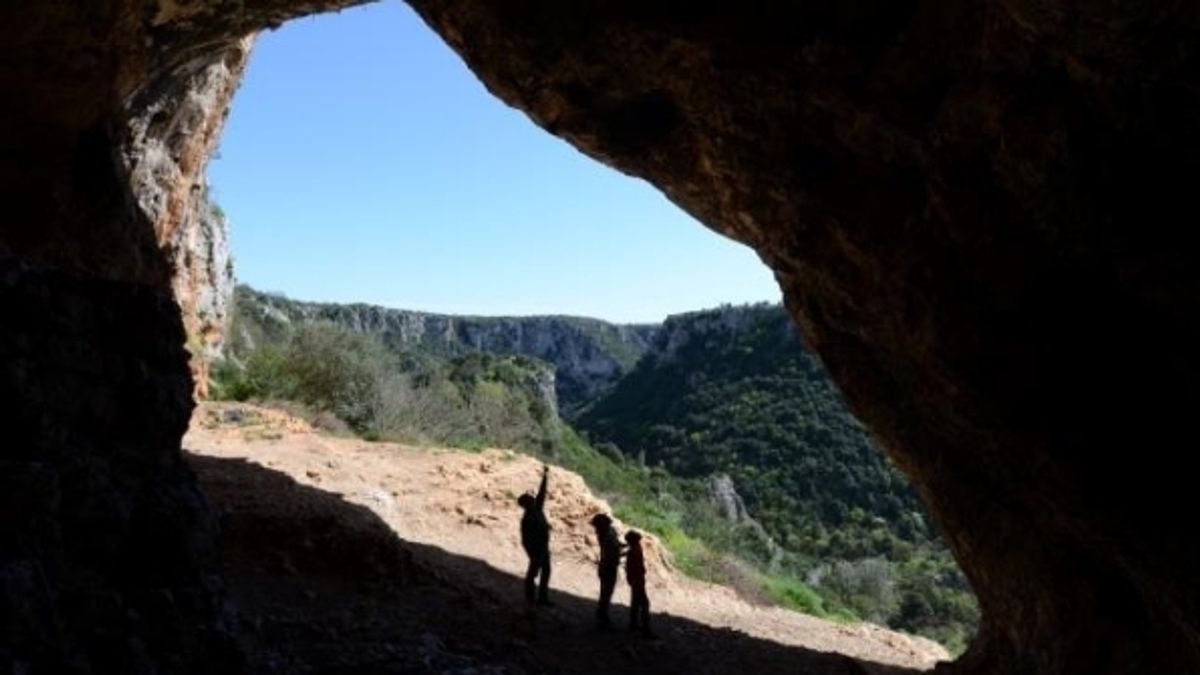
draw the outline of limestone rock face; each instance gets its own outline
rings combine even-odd
[[[1185,470],[1198,394],[1180,385],[1200,375],[1200,280],[1186,235],[1196,210],[1193,182],[1200,173],[1200,6],[1195,3],[1098,3],[1079,0],[895,1],[776,3],[411,1],[495,94],[594,157],[649,181],[707,225],[754,246],[781,282],[789,309],[854,406],[921,491],[977,592],[984,615],[979,639],[949,671],[987,673],[1200,673],[1200,548],[1194,538],[1192,473]],[[139,638],[146,625],[96,635],[87,629],[136,597],[194,597],[177,614],[196,625],[216,626],[195,571],[209,541],[191,479],[176,467],[189,386],[179,320],[150,307],[169,294],[174,268],[120,158],[128,124],[245,35],[289,18],[355,3],[338,0],[116,0],[100,3],[47,0],[0,7],[0,177],[7,215],[0,233],[0,277],[25,313],[5,323],[1,398],[25,403],[4,408],[3,428],[19,441],[0,445],[5,476],[29,475],[15,509],[5,508],[5,533],[32,541],[0,560],[10,585],[0,616],[46,615],[46,621],[4,624],[2,658],[107,670],[112,653],[154,665],[123,672],[196,670],[195,650],[183,643]],[[153,533],[163,534],[165,561],[147,574],[124,574],[110,561],[135,554]],[[85,547],[27,539],[70,526],[87,535]],[[136,614],[149,626],[176,612],[145,602]],[[123,322],[91,313],[96,305],[125,312]],[[86,347],[112,356],[70,363]],[[76,639],[44,641],[60,627]]]
[[[199,204],[193,225],[185,229],[186,238],[179,243],[178,250],[184,253],[176,263],[178,271],[173,286],[175,297],[183,313],[192,374],[197,397],[207,398],[211,364],[223,354],[230,319],[235,281],[232,255],[229,247],[228,222],[219,207],[204,200]]]
[[[712,501],[717,507],[720,514],[731,523],[741,526],[751,533],[769,556],[773,565],[782,553],[779,547],[766,531],[759,521],[752,516],[747,508],[732,479],[728,474],[720,473],[709,477],[707,485]]]
[[[234,354],[254,346],[252,336],[256,331],[279,335],[296,322],[329,321],[358,332],[371,334],[398,351],[415,348],[450,356],[474,352],[528,355],[553,365],[551,403],[569,413],[599,395],[630,370],[649,345],[658,327],[646,324],[621,325],[590,318],[562,316],[493,317],[445,315],[361,304],[316,303],[292,300],[240,286],[236,293],[239,330],[230,342]]]
[[[206,397],[211,362],[220,353],[229,318],[234,279],[225,218],[217,206],[210,202],[204,175],[205,167],[217,144],[234,93],[243,75],[253,38],[244,38],[196,63],[178,77],[160,79],[154,88],[138,94],[131,103],[127,134],[123,140],[122,159],[137,206],[152,223],[159,246],[164,252],[172,268],[172,288],[182,313],[194,382],[198,396]]]

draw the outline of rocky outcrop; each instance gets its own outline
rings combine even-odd
[[[778,546],[758,521],[749,512],[742,497],[737,491],[733,480],[728,474],[718,473],[708,477],[707,486],[713,502],[717,507],[719,514],[732,524],[746,528],[768,554],[770,561],[777,559],[781,552]]]
[[[560,423],[560,411],[558,401],[556,372],[553,366],[549,364],[542,364],[535,361],[540,367],[532,368],[532,375],[530,379],[531,390],[535,398],[547,411],[547,424],[552,425]]]
[[[986,673],[1200,672],[1200,548],[1193,543],[1191,472],[1183,471],[1197,395],[1176,385],[1200,375],[1200,289],[1184,223],[1197,210],[1191,183],[1200,166],[1200,15],[1194,3],[1095,3],[1070,0],[742,3],[410,1],[496,95],[592,156],[651,182],[703,223],[753,246],[776,273],[790,310],[855,407],[920,490],[978,593],[985,619],[971,651],[946,671]],[[41,508],[6,510],[13,530],[47,532],[74,521],[100,547],[36,545],[3,563],[38,570],[58,611],[119,629],[88,634],[73,662],[100,664],[129,644],[162,646],[156,651],[129,647],[149,672],[195,670],[194,648],[150,635],[173,610],[162,603],[141,605],[141,628],[100,621],[123,598],[195,597],[174,607],[202,624],[210,594],[187,595],[206,538],[186,474],[174,470],[187,398],[164,394],[189,388],[178,319],[144,308],[170,290],[173,269],[150,219],[140,210],[118,157],[128,120],[244,36],[293,17],[355,4],[344,0],[116,0],[99,4],[49,0],[0,7],[0,148],[7,225],[0,231],[0,260],[14,296],[41,303],[5,323],[3,398],[26,404],[5,410],[3,460],[68,476]],[[51,570],[115,558],[138,559],[138,543],[160,534],[165,562],[141,575],[103,564],[69,582]],[[51,664],[69,648],[6,629],[0,651]],[[47,367],[30,383],[16,363],[48,363],[91,348],[114,357]],[[95,505],[132,493],[163,496],[87,519]],[[124,321],[91,321],[91,303],[129,310]],[[31,589],[4,599],[8,617]],[[128,353],[109,342],[111,334],[128,337]]]
[[[197,396],[207,397],[210,363],[219,356],[227,327],[234,280],[225,214],[210,199],[203,172],[216,146],[233,97],[248,60],[253,38],[245,38],[196,64],[178,77],[161,79],[155,88],[140,93],[133,101],[121,157],[136,204],[153,225],[156,237],[172,268],[172,286],[188,336],[187,345]]]
[[[655,325],[620,325],[590,318],[563,316],[487,317],[442,315],[361,304],[316,303],[297,301],[239,286],[236,294],[239,329],[231,348],[236,352],[257,333],[278,334],[285,331],[288,324],[301,321],[329,321],[353,330],[377,336],[388,346],[398,351],[416,349],[451,356],[474,352],[526,355],[551,363],[554,367],[553,380],[558,406],[568,414],[606,390],[631,369],[647,348],[657,329]]]

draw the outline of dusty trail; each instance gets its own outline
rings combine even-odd
[[[231,593],[249,625],[256,671],[267,672],[728,672],[746,668],[753,672],[876,673],[904,671],[880,664],[926,669],[948,655],[938,644],[867,624],[841,625],[780,609],[751,605],[726,588],[692,580],[677,572],[653,536],[646,540],[649,591],[661,640],[645,641],[623,634],[598,635],[590,628],[595,579],[595,543],[587,520],[608,505],[593,496],[576,474],[554,468],[546,510],[552,524],[554,608],[533,614],[523,607],[520,580],[525,562],[519,544],[517,494],[536,487],[541,464],[527,456],[500,450],[472,453],[336,438],[316,433],[303,422],[282,412],[244,405],[202,404],[183,443],[207,491],[223,515]],[[614,619],[625,623],[628,588],[622,581],[617,590]]]

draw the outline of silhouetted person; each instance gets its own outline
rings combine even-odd
[[[653,636],[650,626],[650,613],[648,596],[646,592],[646,573],[643,549],[640,542],[642,538],[638,532],[632,530],[626,533],[625,538],[629,548],[626,554],[626,578],[631,590],[631,611],[629,627],[631,631],[640,629],[647,636]]]
[[[595,530],[600,548],[600,556],[598,566],[598,572],[600,583],[600,593],[596,613],[597,628],[604,630],[611,628],[609,609],[618,574],[622,545],[614,528],[610,517],[603,513],[595,515],[590,521]]]
[[[524,510],[521,522],[521,533],[522,545],[529,559],[524,585],[527,602],[542,605],[550,605],[548,594],[548,587],[551,570],[549,543],[550,527],[544,512],[544,507],[547,490],[549,467],[545,465],[541,481],[536,497],[528,493],[522,494],[518,499],[518,503]],[[540,581],[536,585],[536,599],[535,596],[535,580],[540,574]]]

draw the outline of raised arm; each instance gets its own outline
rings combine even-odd
[[[546,497],[548,480],[549,469],[548,465],[544,465],[544,469],[540,485],[539,490],[536,496],[536,508],[540,510],[544,507]]]

